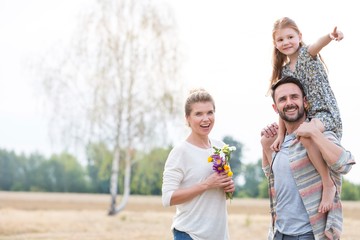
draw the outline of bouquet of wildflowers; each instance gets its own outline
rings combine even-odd
[[[213,170],[219,173],[223,173],[223,172],[227,173],[227,175],[231,177],[233,174],[232,170],[231,172],[230,162],[230,158],[231,152],[235,151],[236,147],[225,144],[221,149],[214,146],[213,145],[214,152],[213,154],[209,156],[208,161],[213,163]],[[226,199],[232,199],[233,197],[233,193],[227,192],[226,193]]]

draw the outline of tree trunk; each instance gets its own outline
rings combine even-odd
[[[131,169],[131,158],[132,154],[130,154],[130,150],[127,151],[125,155],[125,161],[124,182],[124,191],[122,199],[119,205],[117,207],[116,200],[117,196],[118,176],[119,171],[120,153],[120,148],[116,148],[114,156],[113,163],[112,167],[113,167],[112,171],[110,187],[111,195],[111,204],[110,209],[108,214],[111,215],[115,215],[122,211],[125,207],[128,201],[130,194],[130,189]]]
[[[120,148],[118,147],[116,147],[114,151],[113,159],[112,164],[112,168],[110,184],[111,203],[109,213],[107,214],[111,215],[115,215],[116,213],[116,202],[118,183],[119,164],[120,160]]]

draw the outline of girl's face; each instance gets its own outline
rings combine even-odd
[[[192,104],[192,109],[190,115],[186,117],[186,119],[193,133],[198,134],[196,135],[206,136],[209,134],[213,127],[215,120],[214,107],[212,103],[210,102],[200,102]]]
[[[294,29],[290,28],[283,28],[276,31],[274,37],[274,44],[276,48],[277,49],[283,54],[289,56],[290,56],[296,53],[299,47],[301,40],[301,33],[296,32]]]

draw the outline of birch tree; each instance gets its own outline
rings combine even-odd
[[[82,20],[68,50],[63,52],[57,63],[52,66],[47,66],[44,72],[43,85],[49,100],[54,108],[53,116],[56,129],[62,129],[64,142],[90,142],[95,140],[107,143],[113,154],[110,188],[111,197],[109,215],[114,215],[120,212],[125,208],[130,194],[131,166],[136,156],[136,149],[146,150],[166,139],[169,119],[179,114],[179,101],[182,96],[182,83],[178,81],[179,53],[176,32],[176,25],[170,8],[163,4],[148,0],[124,0],[120,1],[112,0],[96,1],[96,8],[83,16]],[[119,171],[123,171],[123,186],[119,186]],[[121,202],[117,203],[119,189],[123,189]]]

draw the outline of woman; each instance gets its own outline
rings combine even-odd
[[[162,196],[162,202],[165,207],[176,205],[176,213],[171,227],[175,240],[193,239],[204,240],[229,240],[226,199],[225,193],[235,191],[233,179],[225,174],[219,174],[212,169],[212,165],[207,162],[208,158],[213,152],[213,146],[220,148],[224,146],[224,142],[213,139],[209,139],[209,135],[215,123],[215,104],[211,95],[203,89],[195,89],[190,92],[185,104],[185,115],[188,125],[191,129],[189,136],[183,141],[172,149],[166,161],[163,175]]]

